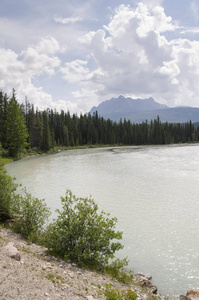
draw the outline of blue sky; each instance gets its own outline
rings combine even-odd
[[[141,1],[131,0],[84,0],[75,0],[71,1],[61,0],[0,0],[0,88],[10,96],[13,88],[15,88],[19,102],[23,102],[27,95],[30,102],[40,109],[50,108],[60,110],[68,110],[72,113],[86,112],[103,101],[121,95],[136,98],[145,98],[152,97],[158,102],[172,107],[182,105],[199,107],[199,0],[145,0]]]

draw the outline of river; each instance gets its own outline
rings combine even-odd
[[[60,207],[60,197],[65,195],[66,189],[70,189],[76,196],[86,197],[91,195],[98,204],[100,208],[118,218],[118,229],[123,231],[123,239],[124,249],[117,254],[121,258],[128,256],[129,262],[129,267],[133,269],[135,273],[140,271],[153,276],[153,283],[157,285],[160,293],[173,299],[184,293],[189,289],[199,289],[199,145],[162,146],[160,147],[138,147],[102,148],[64,151],[56,154],[25,158],[7,165],[7,170],[10,175],[16,178],[16,182],[21,183],[34,197],[45,198],[55,217],[55,209]]]

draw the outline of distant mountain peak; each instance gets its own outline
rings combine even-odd
[[[121,95],[117,98],[112,98],[101,103],[96,107],[95,105],[90,111],[91,115],[92,114],[97,111],[99,116],[105,119],[110,119],[114,121],[118,122],[122,119],[130,120],[133,123],[141,123],[147,120],[150,121],[156,119],[158,115],[162,122],[177,122],[181,123],[189,121],[195,122],[199,122],[199,108],[187,107],[177,107],[169,108],[168,106],[161,104],[157,102],[151,97],[144,99],[133,99],[129,97],[125,98],[125,97]]]
[[[150,97],[146,99],[133,99],[129,97],[125,98],[122,94],[117,98],[112,98],[103,102],[98,106],[94,106],[90,111],[91,114],[96,111],[97,111],[99,115],[104,117],[107,118],[111,118],[113,119],[122,117],[126,114],[129,115],[129,113],[134,113],[146,111],[156,110],[168,108],[166,105],[163,105],[156,102],[154,100],[152,97]]]

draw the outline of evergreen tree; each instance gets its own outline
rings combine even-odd
[[[68,129],[66,125],[64,125],[63,130],[63,145],[65,146],[69,146],[69,138]]]
[[[43,140],[43,116],[41,112],[37,109],[35,114],[34,115],[32,127],[31,142],[31,147],[37,147],[35,148],[40,149],[42,148]]]
[[[48,119],[48,114],[45,110],[43,113],[43,137],[42,150],[45,151],[49,151],[51,148],[51,138]]]
[[[23,149],[25,145],[24,139],[26,140],[27,136],[27,132],[24,126],[24,118],[25,120],[29,135],[29,145],[43,151],[48,151],[56,145],[64,146],[92,145],[97,144],[106,145],[110,144],[131,145],[167,144],[174,143],[198,142],[199,138],[199,126],[194,124],[190,121],[185,123],[161,123],[159,116],[154,120],[142,122],[141,124],[133,123],[126,119],[118,121],[119,123],[114,122],[110,119],[106,120],[98,116],[97,112],[90,114],[81,115],[78,117],[76,113],[71,116],[69,110],[66,114],[63,110],[60,113],[55,110],[49,109],[42,111],[34,110],[34,106],[30,104],[26,98],[20,109],[16,99],[14,91],[11,99],[9,100],[6,94],[0,93],[0,142],[5,150],[9,150],[10,155],[15,156],[19,154]]]
[[[18,157],[23,150],[27,145],[28,132],[27,129],[24,116],[20,107],[16,99],[14,89],[13,91],[13,95],[9,102],[8,103],[6,114],[6,144],[7,148],[9,151],[9,155],[13,157]]]
[[[2,90],[0,93],[0,141],[2,145],[3,148],[6,148],[6,115],[8,103],[8,98],[6,94],[3,94]]]

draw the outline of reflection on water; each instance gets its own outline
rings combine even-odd
[[[26,158],[8,165],[7,169],[10,175],[15,176],[18,182],[22,183],[35,197],[44,198],[54,213],[56,208],[60,208],[60,196],[64,196],[66,189],[69,189],[78,196],[92,196],[101,208],[118,218],[118,228],[124,232],[123,237],[124,248],[118,255],[123,257],[129,256],[130,266],[136,272],[140,271],[151,274],[154,282],[158,287],[160,293],[168,295],[173,299],[176,295],[185,294],[188,289],[199,289],[199,203],[198,199],[199,193],[199,145],[194,146],[168,147],[133,147],[118,149],[112,148],[75,150],[65,151],[57,154]]]

